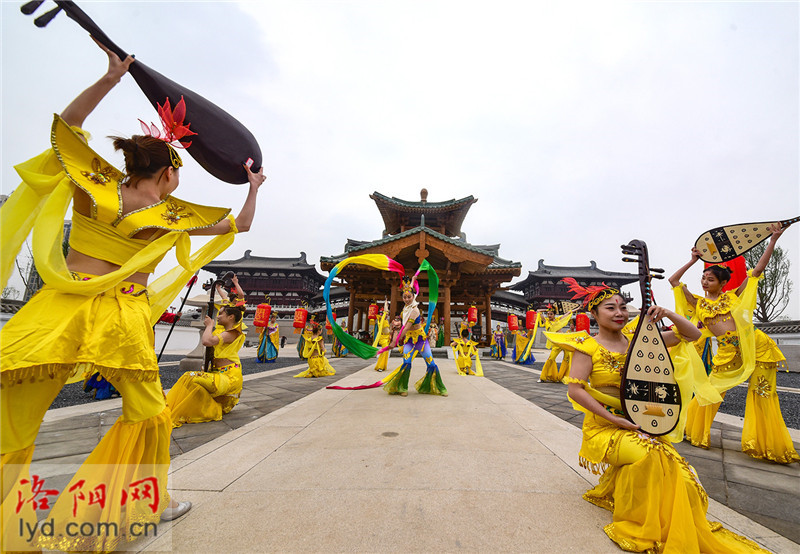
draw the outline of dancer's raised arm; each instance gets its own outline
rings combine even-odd
[[[135,61],[133,56],[128,56],[125,60],[121,60],[117,55],[96,41],[97,45],[108,55],[108,68],[105,74],[98,81],[82,92],[67,106],[61,114],[62,119],[71,126],[82,126],[87,116],[91,113],[114,86],[120,82],[121,78],[128,70],[131,64]]]

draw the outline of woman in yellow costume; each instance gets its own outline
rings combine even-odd
[[[388,319],[388,306],[385,301],[383,311],[380,312],[378,321],[376,324],[375,339],[373,345],[382,349],[391,344],[392,336],[393,335],[391,325]],[[382,372],[386,370],[388,365],[388,361],[391,349],[386,349],[386,351],[380,354],[375,367],[375,371]]]
[[[1,209],[0,220],[2,243],[2,280],[5,285],[22,242],[33,228],[33,255],[45,285],[3,328],[0,337],[2,480],[3,550],[113,550],[120,541],[132,540],[130,524],[172,519],[189,511],[190,503],[172,501],[166,489],[172,424],[162,391],[154,348],[153,325],[194,272],[220,254],[232,241],[235,232],[248,230],[255,212],[256,194],[265,176],[248,172],[250,187],[243,209],[235,220],[226,209],[192,204],[170,196],[179,183],[180,156],[168,142],[148,135],[114,139],[115,149],[124,151],[126,171],[123,175],[86,145],[87,133],[78,127],[135,62],[131,56],[123,60],[104,48],[109,58],[109,69],[101,79],[78,96],[54,121],[51,133],[52,148],[16,168],[23,181]],[[55,522],[54,534],[37,536],[35,545],[19,534],[21,524],[35,530],[37,519],[32,502],[18,506],[18,499],[32,497],[29,469],[38,430],[47,409],[65,383],[80,380],[86,372],[99,371],[123,396],[122,414],[68,484],[47,517]],[[182,102],[172,114],[168,105],[160,110],[168,141],[187,135],[182,116],[174,121]],[[174,245],[180,266],[148,285],[148,279],[160,260]],[[108,534],[69,537],[67,525],[107,523]],[[69,255],[65,259],[62,249],[62,225],[69,203],[73,205]],[[220,235],[192,255],[189,234]],[[153,502],[133,501],[134,487],[147,484]],[[73,503],[76,493],[88,498],[103,489],[104,503]]]
[[[461,331],[461,337],[452,341],[451,345],[456,361],[458,374],[462,376],[471,375],[483,376],[483,372],[477,347],[477,343],[469,339],[469,330],[465,329]],[[472,368],[472,357],[475,356],[476,362],[476,372]]]
[[[560,383],[569,373],[571,358],[571,352],[564,350],[557,345],[548,340],[545,347],[551,350],[548,358],[545,362],[538,382],[556,382]],[[556,319],[554,309],[550,306],[548,306],[547,314],[543,321],[546,332],[556,333],[569,324],[572,318],[572,311],[557,318]],[[556,362],[557,357],[562,351],[564,352],[560,368]]]
[[[244,307],[223,306],[218,314],[216,328],[212,319],[206,315],[202,344],[207,347],[213,347],[213,370],[206,372],[191,371],[184,374],[170,390],[166,397],[167,405],[170,409],[173,427],[179,427],[184,423],[195,423],[221,420],[223,414],[227,414],[238,404],[243,384],[242,369],[239,352],[246,338],[246,328],[242,322]]]
[[[708,498],[693,469],[678,453],[669,441],[673,438],[651,436],[639,431],[637,426],[623,417],[619,393],[621,377],[633,329],[628,323],[628,313],[625,301],[617,290],[599,286],[583,291],[584,303],[595,317],[600,332],[594,337],[585,332],[566,334],[548,333],[548,339],[564,348],[574,351],[570,377],[566,378],[569,396],[575,407],[585,413],[580,458],[582,466],[602,475],[598,485],[584,494],[583,499],[613,512],[613,522],[604,527],[606,534],[623,550],[637,552],[690,552],[719,553],[763,551],[755,544],[706,519]],[[682,336],[693,341],[700,333],[687,319],[653,305],[645,315],[655,321],[667,316]],[[680,337],[670,331],[663,334],[666,345],[677,345]],[[674,440],[680,440],[680,430]]]
[[[752,325],[752,313],[755,307],[758,282],[772,254],[776,242],[785,229],[778,224],[772,228],[772,235],[764,253],[749,275],[735,291],[721,292],[730,277],[730,271],[722,266],[711,266],[702,273],[701,285],[705,293],[703,297],[692,294],[680,280],[684,273],[699,260],[699,252],[693,248],[691,260],[670,277],[670,283],[673,287],[678,311],[692,315],[703,325],[703,337],[715,336],[719,347],[713,358],[709,382],[724,396],[725,392],[749,379],[749,383],[741,441],[742,451],[752,457],[785,464],[800,461],[782,416],[776,389],[776,374],[778,366],[785,364],[785,358],[773,340]],[[695,446],[708,448],[711,425],[720,405],[699,406],[694,400],[689,407],[685,437]]]
[[[279,327],[277,321],[277,313],[271,313],[269,324],[261,329],[259,340],[259,345],[257,351],[257,363],[274,363],[278,356],[280,342]]]
[[[403,363],[389,381],[384,385],[384,389],[391,395],[407,396],[408,384],[413,360],[420,352],[427,365],[426,375],[415,384],[416,390],[421,394],[430,394],[444,396],[448,395],[447,390],[441,378],[440,371],[434,361],[418,305],[417,296],[419,290],[415,276],[409,280],[406,276],[401,283],[404,306],[402,313],[402,327],[399,342],[403,347]]]
[[[311,321],[310,326],[311,337],[304,341],[304,357],[308,360],[309,368],[293,377],[299,378],[308,378],[329,376],[335,374],[335,370],[330,364],[325,356],[325,348],[322,333],[322,327],[315,321]]]

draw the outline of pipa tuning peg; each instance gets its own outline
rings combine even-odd
[[[655,275],[651,275],[651,278],[659,279],[663,279],[665,278],[664,275],[658,274],[653,274]]]
[[[625,257],[623,257],[622,260],[624,262],[631,262],[638,263],[639,260],[637,259]]]
[[[51,10],[39,17],[34,20],[34,24],[39,28],[43,28],[51,22],[62,9],[60,6]]]
[[[650,269],[652,272],[659,273],[664,273],[664,269],[660,268],[655,268],[651,267]]]
[[[21,12],[26,15],[30,15],[34,13],[45,0],[35,0],[30,2],[29,2],[20,7]]]

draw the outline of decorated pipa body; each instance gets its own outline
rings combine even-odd
[[[651,281],[653,277],[661,278],[661,275],[651,275],[651,271],[664,272],[649,267],[647,247],[643,241],[635,240],[622,247],[624,254],[637,258],[624,258],[625,261],[636,261],[639,265],[639,281],[643,301],[639,321],[632,339],[622,373],[620,394],[623,410],[627,418],[649,434],[658,436],[667,434],[678,424],[681,406],[680,391],[674,375],[674,367],[663,338],[657,325],[647,318],[647,311],[653,303]]]
[[[700,253],[702,260],[711,264],[726,262],[742,255],[768,238],[772,235],[769,226],[779,223],[784,227],[800,220],[800,216],[783,221],[772,222],[744,223],[714,228],[700,235],[695,243],[695,247]]]

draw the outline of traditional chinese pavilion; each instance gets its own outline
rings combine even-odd
[[[534,309],[544,308],[547,304],[557,301],[569,301],[573,295],[568,289],[567,285],[559,282],[566,277],[573,277],[581,286],[598,285],[604,283],[620,290],[623,285],[638,282],[638,275],[627,273],[606,271],[598,268],[595,261],[590,261],[590,266],[550,266],[545,264],[543,259],[539,259],[537,271],[530,271],[527,278],[513,285],[508,289],[521,291],[528,303],[533,305]],[[631,296],[623,292],[623,296],[630,301]]]
[[[492,295],[505,283],[520,275],[522,264],[499,257],[499,245],[475,245],[468,243],[461,227],[469,209],[477,200],[472,196],[440,202],[427,202],[427,189],[422,189],[420,201],[407,201],[375,192],[369,196],[375,203],[384,221],[383,237],[377,240],[365,241],[348,239],[342,254],[321,258],[322,271],[330,271],[337,263],[350,256],[381,253],[398,261],[410,272],[414,271],[426,258],[439,274],[439,300],[435,317],[443,317],[445,329],[452,329],[451,318],[462,316],[473,304],[479,310],[479,326],[487,337],[491,332],[491,313]],[[390,299],[390,313],[397,314],[401,307],[398,275],[363,266],[346,266],[340,276],[349,296],[347,318],[348,330],[366,329],[366,313],[371,300],[381,304],[385,296]],[[427,302],[427,276],[423,273],[419,276],[422,300]],[[333,297],[342,295],[342,290],[332,293]],[[446,345],[450,340],[450,333],[445,333]]]
[[[243,257],[235,260],[215,260],[202,268],[219,276],[230,270],[237,274],[239,283],[246,294],[246,302],[250,312],[268,296],[274,310],[282,316],[292,315],[294,310],[304,302],[310,303],[326,280],[317,270],[314,264],[308,264],[305,252],[301,252],[299,257],[293,258],[261,257],[251,255],[251,250],[246,250]]]

